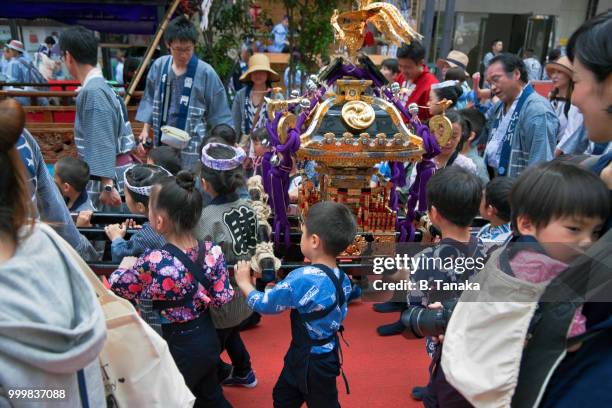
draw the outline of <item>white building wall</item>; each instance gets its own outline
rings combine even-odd
[[[456,0],[455,7],[455,12],[484,13],[552,15],[557,17],[556,21],[555,44],[558,44],[560,39],[567,39],[575,29],[579,27],[585,19],[588,0]],[[612,0],[600,0],[598,8],[602,11],[612,7]],[[436,2],[439,11],[443,11],[445,6],[445,0],[439,0]],[[421,1],[421,6],[425,7],[425,1]]]
[[[612,0],[599,0],[597,14],[601,13],[608,10],[612,9]]]

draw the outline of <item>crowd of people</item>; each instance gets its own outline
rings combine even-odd
[[[259,324],[262,315],[290,311],[292,340],[272,396],[276,407],[339,407],[336,377],[342,374],[340,334],[356,287],[336,263],[336,258],[353,240],[358,230],[352,212],[342,204],[324,201],[311,207],[301,224],[300,250],[309,263],[274,284],[251,271],[261,235],[257,213],[250,204],[246,178],[260,175],[272,156],[266,125],[272,83],[281,80],[265,55],[254,52],[239,79],[245,85],[229,105],[224,86],[213,68],[196,56],[197,30],[187,18],[179,17],[170,22],[164,36],[170,54],[153,61],[135,120],[145,124],[141,133],[134,136],[124,103],[106,82],[97,66],[98,42],[93,32],[80,27],[67,28],[58,39],[60,54],[70,74],[82,84],[76,100],[74,139],[79,157],[59,160],[51,177],[36,141],[25,127],[25,113],[17,100],[0,101],[0,304],[6,315],[0,322],[0,405],[12,406],[7,390],[43,387],[65,389],[70,401],[82,401],[83,406],[104,406],[105,390],[97,359],[105,340],[104,316],[89,282],[77,271],[55,232],[36,220],[44,220],[87,261],[98,261],[103,243],[88,240],[77,228],[90,225],[93,211],[123,212],[147,220],[126,240],[126,230],[135,228],[135,220],[105,226],[116,268],[107,281],[111,292],[134,303],[144,320],[163,337],[186,384],[200,407],[228,407],[222,386],[256,387],[258,382],[241,330]],[[389,83],[400,83],[405,105],[417,104],[420,122],[442,114],[452,123],[452,135],[433,160],[436,171],[427,184],[428,218],[441,237],[420,256],[487,258],[483,269],[423,268],[407,276],[414,281],[480,281],[484,286],[496,284],[489,275],[518,287],[544,291],[569,277],[597,275],[602,287],[610,287],[602,245],[609,245],[612,178],[611,120],[612,92],[612,13],[607,12],[584,23],[570,38],[566,54],[543,67],[555,86],[548,98],[539,95],[530,82],[530,70],[522,58],[504,51],[499,40],[485,58],[484,89],[477,73],[469,87],[468,56],[456,50],[437,62],[443,82],[427,69],[424,46],[417,41],[398,47],[397,58],[383,61],[382,72]],[[612,302],[587,298],[541,303],[537,312],[518,307],[522,302],[504,302],[483,312],[478,303],[458,302],[444,336],[428,336],[425,348],[432,360],[429,384],[411,390],[428,407],[459,407],[498,402],[547,406],[609,406],[612,394],[600,383],[612,370]],[[402,312],[412,307],[444,308],[445,294],[432,289],[409,292],[405,301],[374,304],[377,312]],[[380,336],[395,335],[407,331],[404,319],[377,329]],[[470,228],[477,214],[489,222],[475,235]],[[473,352],[484,341],[494,353]],[[408,165],[408,189],[418,170]],[[484,244],[496,243],[492,252]],[[225,349],[229,362],[220,357]]]

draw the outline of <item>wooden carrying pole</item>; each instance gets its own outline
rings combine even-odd
[[[153,40],[149,46],[142,61],[137,70],[135,75],[130,84],[126,93],[124,101],[126,105],[128,105],[132,95],[138,83],[139,83],[146,68],[149,64],[155,50],[160,42],[163,35],[172,16],[178,7],[181,0],[174,0],[173,2],[167,11],[162,22],[159,27]]]

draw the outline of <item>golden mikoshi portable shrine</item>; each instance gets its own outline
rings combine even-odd
[[[414,163],[433,157],[450,136],[451,130],[450,122],[443,114],[432,118],[434,137],[419,121],[414,110],[408,112],[398,98],[402,90],[397,83],[389,84],[368,57],[356,53],[363,43],[366,22],[371,22],[394,44],[408,43],[421,37],[403,19],[396,8],[390,4],[362,1],[359,10],[340,13],[336,10],[331,20],[338,42],[345,47],[346,55],[339,57],[317,76],[310,76],[304,95],[285,100],[279,93],[278,98],[268,100],[269,126],[275,152],[271,156],[272,171],[263,178],[270,178],[267,188],[275,214],[275,227],[276,239],[287,227],[284,219],[285,192],[276,190],[283,187],[283,165],[288,172],[293,158],[316,161],[318,180],[308,180],[304,175],[298,198],[299,211],[303,216],[313,204],[322,200],[331,200],[348,205],[355,213],[360,233],[370,235],[378,242],[395,242],[397,230],[401,230],[395,193],[398,180],[371,185],[372,177],[376,172],[375,164],[386,161],[393,163],[405,174],[404,163]],[[410,220],[404,220],[404,236],[409,235]],[[360,244],[346,252],[359,254]],[[356,243],[363,242],[363,237],[358,237]]]

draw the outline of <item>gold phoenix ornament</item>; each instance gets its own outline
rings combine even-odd
[[[361,0],[358,10],[340,13],[336,9],[330,20],[335,32],[335,38],[342,44],[346,45],[350,60],[354,62],[358,51],[362,47],[365,36],[365,28],[367,23],[370,22],[382,33],[385,39],[395,45],[399,46],[402,42],[407,43],[411,43],[414,39],[421,40],[422,36],[417,32],[405,21],[400,13],[395,6],[387,3],[377,2],[371,2],[371,0]]]

